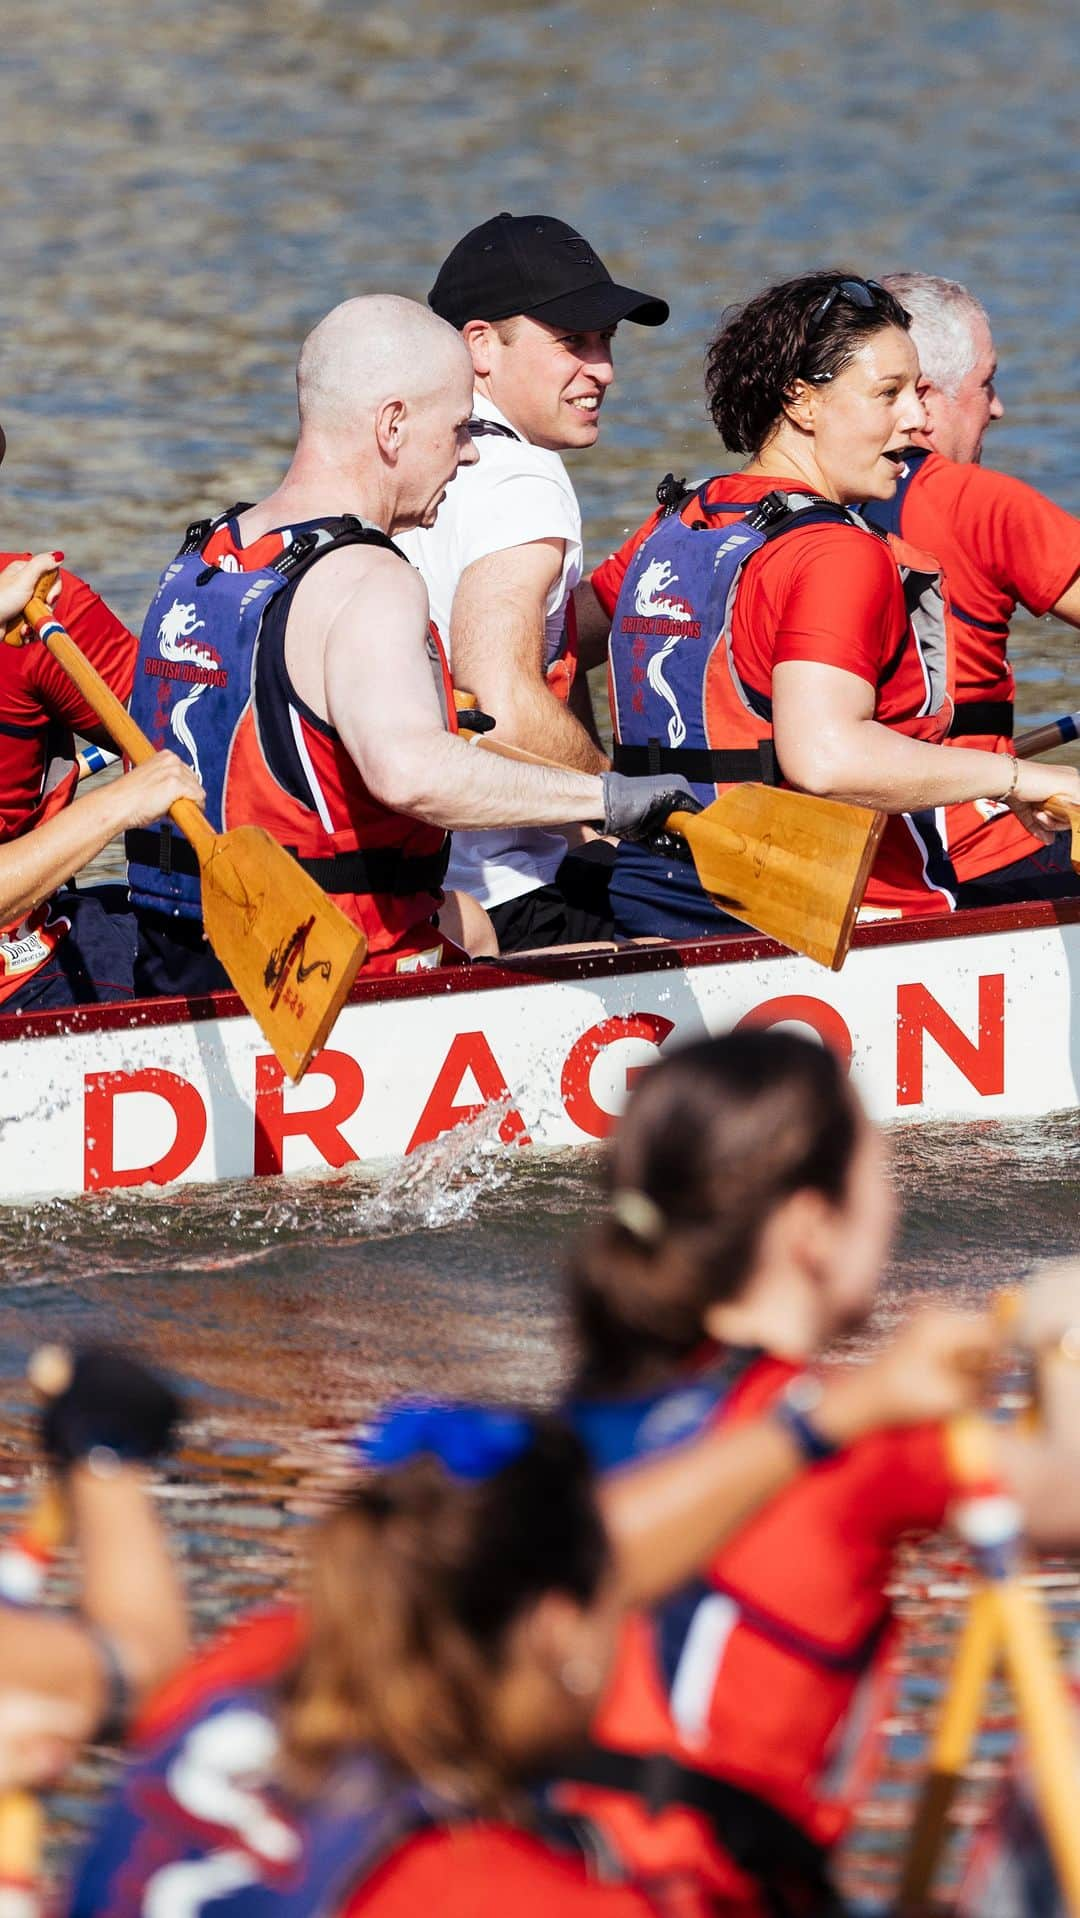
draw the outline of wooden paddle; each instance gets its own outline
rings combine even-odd
[[[366,952],[366,938],[267,831],[252,824],[216,833],[196,804],[184,797],[169,807],[170,816],[191,844],[199,864],[205,933],[240,997],[260,1027],[280,1063],[292,1079],[299,1080],[332,1027]],[[128,759],[138,765],[152,757],[155,749],[38,593],[4,635],[14,643],[22,620],[27,620],[76,685]]]
[[[1080,1913],[1080,1765],[1070,1692],[1048,1618],[1035,1593],[1025,1585],[1019,1554],[1019,1518],[1016,1506],[996,1484],[992,1427],[971,1415],[952,1422],[946,1434],[953,1482],[970,1485],[970,1494],[954,1510],[954,1522],[972,1550],[980,1582],[975,1586],[957,1648],[925,1776],[912,1821],[895,1908],[901,1913],[923,1913],[947,1834],[948,1815],[977,1734],[987,1689],[996,1667],[1003,1664],[1014,1694],[1039,1810],[1068,1911]]]
[[[666,819],[666,829],[687,841],[702,887],[722,910],[835,971],[843,965],[886,816],[875,810],[754,783],[732,786],[700,813],[674,812]],[[518,760],[568,771],[519,748],[503,744],[487,733],[473,736],[476,747]]]
[[[1042,803],[1041,809],[1060,820],[1071,829],[1070,859],[1074,872],[1080,873],[1080,805],[1062,795],[1055,795]]]

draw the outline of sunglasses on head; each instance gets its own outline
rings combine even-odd
[[[805,342],[808,347],[818,337],[830,312],[840,299],[862,310],[874,310],[889,297],[883,287],[876,281],[856,278],[845,278],[835,281],[812,311],[807,324]]]

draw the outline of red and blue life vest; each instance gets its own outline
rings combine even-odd
[[[709,1705],[728,1636],[737,1624],[821,1673],[823,1681],[849,1683],[872,1667],[890,1617],[883,1599],[879,1617],[857,1643],[838,1649],[729,1590],[712,1571],[625,1623],[615,1669],[588,1747],[559,1769],[557,1804],[595,1824],[633,1877],[692,1874],[717,1897],[752,1902],[758,1890],[769,1912],[826,1914],[840,1910],[828,1878],[827,1850],[814,1833],[814,1801],[781,1810],[768,1796],[768,1781],[739,1777],[737,1752],[718,1754],[709,1748]],[[754,1350],[728,1349],[706,1368],[657,1394],[638,1399],[579,1400],[566,1411],[599,1471],[607,1472],[671,1448],[728,1419],[735,1421],[760,1413],[792,1378],[792,1366]],[[747,1697],[745,1710],[760,1717],[768,1701]]]
[[[396,950],[417,927],[431,944],[430,916],[437,906],[450,847],[442,830],[392,812],[368,791],[333,727],[306,708],[291,686],[284,657],[285,631],[293,590],[312,565],[333,550],[352,544],[376,545],[398,552],[386,533],[351,516],[301,524],[242,548],[235,522],[240,508],[190,529],[183,549],[163,574],[140,637],[130,711],[156,748],[170,748],[191,764],[206,790],[206,816],[217,831],[252,822],[268,829],[366,932],[371,954]],[[191,848],[166,822],[126,835],[131,896],[135,907],[194,920],[201,918],[199,870]],[[434,632],[428,640],[447,725],[453,730],[444,657]]]
[[[686,776],[705,805],[726,785],[742,781],[778,782],[782,775],[772,747],[772,700],[744,684],[733,661],[731,614],[743,569],[767,543],[822,523],[846,525],[865,538],[868,528],[852,510],[816,496],[772,491],[756,502],[726,501],[710,490],[717,481],[689,492],[665,481],[658,494],[665,513],[631,558],[612,618],[609,661],[615,769],[633,775],[672,772]],[[893,725],[911,736],[939,740],[951,715],[951,637],[936,569],[926,556],[890,541],[902,578],[911,624],[899,642],[897,658],[912,643],[918,650],[924,696],[920,711]]]
[[[282,1661],[282,1620],[276,1616],[249,1623],[238,1636],[240,1673],[228,1676],[228,1645],[208,1655],[209,1676],[194,1681],[195,1698],[152,1736],[119,1788],[77,1870],[67,1918],[144,1918],[148,1911],[181,1911],[189,1918],[333,1918],[352,1892],[409,1835],[448,1818],[450,1809],[415,1782],[389,1778],[381,1762],[363,1753],[341,1764],[310,1801],[287,1796],[274,1781],[277,1756],[276,1681]],[[283,1638],[296,1637],[287,1619]]]

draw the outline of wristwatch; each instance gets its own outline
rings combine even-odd
[[[774,1402],[772,1411],[793,1439],[804,1460],[809,1464],[824,1462],[837,1454],[842,1448],[826,1435],[813,1420],[824,1395],[824,1387],[819,1379],[808,1373],[801,1373],[791,1381]]]

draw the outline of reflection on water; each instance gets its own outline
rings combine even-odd
[[[501,207],[550,209],[580,224],[617,274],[671,299],[674,318],[660,334],[624,327],[599,449],[574,461],[593,560],[640,517],[666,468],[702,476],[719,458],[701,406],[701,348],[721,306],[773,278],[830,260],[871,272],[912,265],[966,279],[990,307],[1000,351],[1006,420],[992,431],[990,459],[1080,510],[1076,463],[1075,84],[1080,22],[1071,0],[942,0],[926,33],[916,12],[827,0],[729,0],[723,9],[628,0],[614,13],[598,1],[462,0],[229,0],[196,10],[178,0],[9,0],[5,12],[3,222],[3,413],[12,447],[2,480],[7,545],[57,543],[133,622],[188,520],[271,485],[292,442],[292,359],[306,327],[341,296],[380,288],[423,295],[450,243]],[[26,1354],[42,1334],[130,1338],[193,1382],[189,1443],[163,1500],[189,1564],[199,1626],[272,1587],[291,1556],[296,1514],[339,1455],[341,1434],[386,1391],[409,1387],[550,1392],[561,1379],[556,1273],[568,1239],[592,1206],[588,1156],[544,1162],[479,1146],[466,1162],[434,1160],[377,1193],[355,1178],[12,1209],[1,1215],[0,1365],[7,1379],[4,1469],[16,1490],[27,1462]],[[1075,1241],[1076,1145],[1071,1121],[1041,1127],[902,1132],[895,1147],[909,1221],[880,1314],[882,1324],[926,1291],[972,1299]],[[1020,620],[1014,647],[1024,715],[1039,717],[1077,705],[1071,646],[1043,621]],[[858,1883],[876,1882],[905,1815],[906,1745],[862,1830]],[[951,1616],[935,1597],[899,1724],[912,1736],[926,1667],[934,1685]]]

